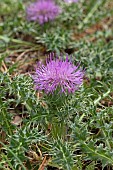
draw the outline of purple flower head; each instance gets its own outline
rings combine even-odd
[[[66,92],[70,93],[74,93],[79,87],[82,83],[83,81],[84,71],[81,69],[79,69],[79,65],[75,66],[68,58],[67,56],[65,60],[63,60],[63,57],[61,58],[52,59],[51,55],[49,59],[49,60],[46,61],[46,65],[39,63],[37,68],[36,71],[35,75],[33,77],[36,89],[37,90],[43,90],[47,93],[52,93],[58,89],[60,92],[61,93],[65,93],[66,95]]]
[[[78,2],[78,0],[63,0],[67,3],[74,3]]]
[[[37,0],[36,2],[32,3],[28,6],[26,11],[27,15],[27,19],[30,21],[36,21],[40,23],[38,24],[42,24],[49,21],[53,20],[58,16],[61,11],[59,6],[55,4],[55,2],[51,0]]]

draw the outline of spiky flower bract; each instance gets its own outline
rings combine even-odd
[[[48,60],[46,61],[46,65],[44,65],[41,63],[39,63],[37,69],[36,67],[36,72],[34,76],[33,77],[36,89],[39,90],[43,91],[43,90],[47,93],[52,93],[56,91],[57,90],[59,90],[60,93],[74,93],[77,89],[78,91],[79,86],[81,85],[83,81],[84,71],[81,69],[79,69],[79,65],[76,66],[70,61],[68,55],[65,60],[63,57],[57,57],[56,59],[52,59],[54,58],[50,56]]]
[[[39,23],[40,24],[44,24],[46,22],[54,20],[59,14],[61,11],[59,6],[55,4],[56,3],[52,0],[37,0],[36,2],[32,3],[28,6],[26,11],[27,15],[27,19],[30,21],[35,21]]]

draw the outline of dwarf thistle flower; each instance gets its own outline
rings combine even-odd
[[[37,0],[36,2],[32,3],[28,6],[26,11],[27,15],[27,19],[30,21],[36,21],[40,23],[38,24],[42,24],[49,21],[53,20],[58,16],[61,11],[59,6],[55,4],[55,2],[51,0]]]
[[[39,90],[43,90],[47,93],[52,93],[58,89],[60,92],[61,93],[66,93],[66,92],[70,93],[74,93],[79,87],[82,83],[83,81],[84,71],[81,69],[79,69],[79,65],[75,66],[69,59],[67,56],[65,60],[64,59],[60,57],[61,58],[52,59],[52,57],[50,57],[49,60],[46,61],[46,65],[39,63],[37,69],[36,67],[36,72],[34,76],[33,77],[36,89]]]

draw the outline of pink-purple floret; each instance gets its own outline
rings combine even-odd
[[[26,10],[27,18],[30,21],[35,21],[39,23],[40,24],[44,24],[46,22],[54,20],[59,14],[61,11],[60,7],[58,5],[57,6],[53,0],[37,0],[36,2],[32,3],[28,6]]]
[[[49,93],[54,93],[55,90],[59,89],[59,92],[62,93],[74,93],[79,87],[82,83],[83,82],[84,70],[80,69],[78,64],[76,67],[68,58],[68,57],[64,60],[60,58],[52,59],[51,57],[46,63],[46,65],[41,64],[43,63],[38,63],[38,64],[35,75],[33,77],[36,89],[37,90],[44,91],[48,94]]]

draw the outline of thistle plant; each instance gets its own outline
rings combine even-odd
[[[51,0],[41,0],[37,1],[33,3],[30,4],[27,8],[26,12],[28,21],[35,21],[39,23],[40,24],[44,24],[46,22],[54,20],[59,14],[60,12],[61,11],[59,6],[55,4],[55,2]]]
[[[69,101],[71,96],[78,90],[81,85],[83,81],[84,72],[83,70],[79,68],[80,64],[74,65],[70,59],[69,60],[69,56],[66,56],[64,60],[63,56],[58,57],[57,55],[56,59],[54,54],[52,54],[48,57],[50,58],[46,60],[46,65],[39,63],[37,69],[36,67],[36,72],[33,77],[36,90],[43,91],[44,95],[45,101],[47,101],[49,109],[50,117],[52,117],[51,121],[55,123],[59,123],[58,120],[59,119],[62,125],[58,127],[63,128],[64,128],[63,122],[64,123],[65,123],[64,118],[69,113],[65,113],[61,115],[61,111]],[[57,133],[56,137],[58,135]],[[56,129],[56,124],[55,127]],[[64,131],[63,134],[64,136]],[[54,112],[54,116],[53,114]]]

